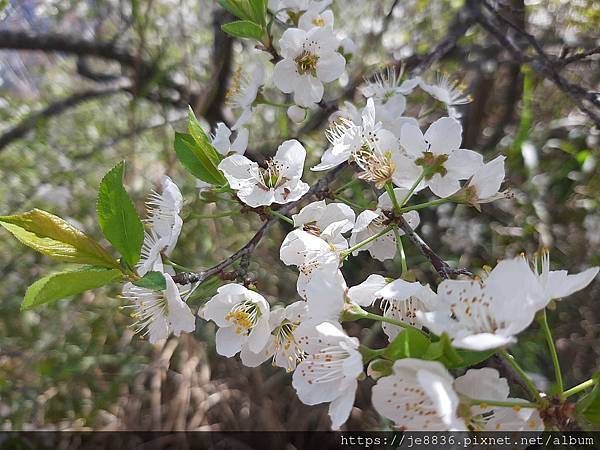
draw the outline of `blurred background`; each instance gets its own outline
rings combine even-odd
[[[188,103],[210,124],[233,121],[225,97],[232,73],[257,57],[249,42],[234,41],[219,32],[219,25],[231,19],[211,0],[10,0],[0,16],[0,215],[41,208],[66,218],[100,240],[95,214],[95,196],[101,176],[122,159],[128,161],[128,188],[141,213],[145,197],[165,173],[171,176],[185,193],[184,228],[172,260],[195,269],[212,266],[245,244],[261,222],[252,214],[222,215],[237,208],[235,203],[203,201],[191,176],[177,163],[173,149],[174,130],[182,130]],[[60,268],[60,264],[30,251],[2,230],[0,236],[0,428],[5,429],[190,430],[312,430],[328,428],[327,405],[308,407],[298,401],[285,371],[266,364],[256,369],[245,369],[237,359],[224,359],[214,352],[214,326],[198,319],[196,332],[153,346],[133,334],[127,310],[120,309],[119,288],[105,289],[23,313],[18,310],[26,288],[37,278]],[[503,257],[550,248],[553,264],[574,271],[600,263],[600,170],[598,166],[600,131],[556,86],[523,67],[479,26],[473,26],[445,56],[422,75],[431,80],[437,72],[449,72],[474,99],[461,109],[465,131],[463,146],[483,152],[487,161],[499,154],[507,155],[507,181],[516,198],[484,206],[482,214],[463,206],[445,205],[422,212],[419,233],[447,262],[476,270]],[[355,85],[385,65],[405,61],[407,71],[453,29],[462,0],[353,1],[333,3],[337,29],[356,41],[360,56],[347,64],[347,72],[327,95],[365,102]],[[538,40],[548,54],[561,58],[600,47],[600,3],[594,0],[509,0],[499,6]],[[600,282],[559,304],[550,317],[568,387],[589,377],[598,369],[600,358]],[[285,137],[299,137],[309,150],[308,165],[317,161],[325,144],[327,115],[320,113],[300,127],[289,122],[284,109],[260,106],[251,126],[249,154],[258,157],[270,156]],[[278,247],[289,229],[283,224],[273,227],[254,253],[249,270],[260,291],[274,304],[296,301],[295,271],[278,261]],[[540,331],[533,325],[513,348],[517,356],[542,385],[552,379],[552,367]],[[595,92],[600,86],[600,51],[560,66],[561,75]],[[399,273],[399,261],[374,262],[363,252],[343,267],[350,286],[374,272]],[[369,385],[363,383],[347,428],[361,431],[383,426],[370,404]],[[440,281],[426,260],[407,243],[409,268],[424,282]],[[367,323],[350,323],[350,334],[366,333],[373,347],[385,343],[380,329]],[[194,311],[217,290],[218,283],[207,283],[191,303]],[[357,189],[345,193],[360,205],[374,204],[371,191]],[[408,112],[417,116],[424,106],[413,101]],[[346,171],[339,187],[352,175]],[[307,170],[309,183],[317,177]]]

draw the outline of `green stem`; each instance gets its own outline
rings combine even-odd
[[[410,211],[423,209],[426,208],[454,201],[453,197],[445,197],[447,198],[442,198],[423,203],[410,206],[401,208],[400,212],[403,213]]]
[[[385,189],[389,196],[391,200],[393,207],[394,211],[398,213],[401,211],[401,205],[399,204],[397,199],[395,195],[394,189],[392,183],[388,181],[385,185]]]
[[[411,325],[406,323],[399,320],[388,317],[383,316],[368,312],[364,312],[363,318],[387,323],[393,325],[401,327],[407,329],[413,329],[427,337],[427,334],[421,330]]]
[[[539,404],[543,403],[543,400],[540,394],[535,385],[516,361],[513,356],[509,354],[506,350],[502,349],[498,352],[513,368],[520,376],[530,392],[536,399]]]
[[[362,206],[343,197],[339,195],[335,194],[334,197],[334,199],[338,200],[356,209],[363,210],[368,208]]]
[[[477,406],[482,405],[491,406],[508,407],[512,408],[516,407],[525,408],[535,408],[537,409],[541,406],[537,403],[529,402],[512,402],[504,401],[488,400],[476,399],[468,398],[467,401],[473,406]]]
[[[403,207],[408,201],[412,196],[415,190],[421,182],[425,176],[426,174],[425,169],[411,187],[406,195],[400,203],[400,206]]]
[[[171,266],[177,269],[188,272],[194,272],[195,270],[191,268],[180,265],[168,259],[163,256],[163,260],[166,264]]]
[[[349,187],[355,184],[359,181],[357,178],[353,178],[352,180],[346,183],[340,187],[336,189],[334,193],[337,194],[343,191]]]
[[[294,225],[294,221],[290,218],[276,211],[270,209],[270,208],[266,210],[268,211],[268,213],[275,217],[276,217],[292,225]]]
[[[569,397],[582,391],[588,388],[593,386],[598,383],[598,381],[594,379],[590,379],[583,382],[567,390],[562,393],[562,397],[565,398]]]
[[[538,315],[538,321],[544,333],[550,352],[552,358],[556,382],[557,382],[559,391],[561,396],[564,390],[564,385],[557,352],[555,344],[549,327],[547,318],[546,309],[545,309],[540,313]]]
[[[342,251],[340,254],[341,259],[344,259],[351,254],[356,250],[386,234],[390,232],[394,227],[392,224],[383,230],[354,245],[346,250]]]
[[[393,229],[396,240],[396,242],[400,255],[401,259],[402,271],[401,275],[403,276],[408,272],[406,257],[403,246],[402,240],[399,232],[398,227],[394,227]]]
[[[195,218],[202,219],[214,219],[218,218],[227,217],[239,214],[242,213],[239,211],[227,211],[229,212],[218,213],[220,214],[206,215],[198,214],[194,213],[190,214],[190,216]]]

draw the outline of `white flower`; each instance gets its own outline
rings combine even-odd
[[[347,296],[349,300],[360,306],[371,306],[377,299],[381,299],[381,305],[384,317],[389,317],[406,323],[414,327],[421,328],[421,324],[416,315],[416,311],[427,311],[435,295],[428,285],[422,285],[417,282],[410,282],[400,279],[389,282],[382,275],[372,274],[362,283],[348,289]],[[390,342],[404,329],[398,326],[383,322],[382,327]]]
[[[230,139],[232,132],[224,123],[219,122],[215,133],[212,139],[212,144],[220,154],[226,156],[232,153],[243,155],[245,153],[248,143],[249,132],[247,128],[243,128],[239,130],[237,136],[232,143]]]
[[[456,118],[460,118],[460,115],[455,107],[461,105],[471,102],[471,98],[463,93],[463,88],[459,82],[454,82],[446,75],[440,74],[438,73],[435,82],[430,84],[419,78],[419,85],[423,90],[439,101],[445,104],[450,117]]]
[[[297,266],[300,272],[297,282],[297,290],[300,296],[308,301],[309,314],[311,318],[318,318],[336,320],[343,309],[346,284],[339,269],[340,261],[340,251],[346,249],[348,244],[340,231],[346,227],[345,221],[338,221],[329,225],[318,235],[299,229],[290,232],[283,241],[280,251],[280,258],[284,264]]]
[[[293,16],[298,16],[300,12],[311,10],[318,12],[322,11],[331,4],[332,0],[319,0],[321,1],[313,0],[268,0],[268,7],[270,11],[277,15],[277,17],[284,21]]]
[[[392,132],[396,137],[400,137],[402,127],[406,124],[411,124],[418,127],[418,123],[415,118],[406,117],[402,117],[406,107],[406,100],[405,95],[410,94],[419,82],[419,78],[408,79],[401,82],[402,72],[398,73],[393,67],[388,67],[385,72],[382,71],[375,74],[372,80],[367,80],[362,92],[365,97],[372,97],[375,102],[376,120],[381,122],[384,128]]]
[[[266,163],[266,168],[259,167],[257,163],[241,155],[233,155],[226,158],[219,164],[219,168],[227,179],[231,187],[237,191],[237,196],[245,203],[251,207],[255,207],[276,203],[283,204],[297,200],[308,191],[309,186],[301,180],[306,152],[303,146],[296,140],[287,140],[280,145],[274,157]]]
[[[479,209],[479,205],[483,203],[488,203],[507,196],[507,192],[500,192],[500,188],[505,176],[504,164],[505,156],[498,156],[498,157],[482,166],[477,170],[463,189],[464,193],[464,201]],[[456,197],[461,197],[460,192]]]
[[[342,50],[342,54],[346,56],[350,56],[355,54],[357,50],[357,47],[354,41],[349,37],[345,37],[340,41],[340,46]]]
[[[544,424],[537,409],[531,408],[490,406],[484,401],[519,402],[525,402],[523,399],[509,397],[509,386],[507,380],[500,377],[497,370],[488,368],[470,369],[462,376],[455,379],[454,384],[455,391],[466,400],[482,400],[481,404],[473,405],[468,409],[469,415],[465,420],[469,429],[474,431],[544,431]]]
[[[150,343],[155,343],[168,337],[171,332],[178,337],[182,331],[191,332],[195,330],[195,317],[186,303],[182,300],[180,292],[176,284],[168,273],[163,273],[166,283],[166,289],[161,292],[136,286],[131,283],[124,284],[122,296],[132,302],[135,310],[132,315],[136,320],[136,333],[144,331],[143,336],[148,335]]]
[[[236,130],[243,126],[250,119],[253,109],[253,105],[258,95],[260,88],[264,84],[265,74],[264,68],[261,61],[256,61],[251,71],[251,75],[247,73],[242,73],[241,67],[237,69],[232,78],[231,84],[226,96],[226,101],[232,108],[240,110],[240,114],[236,122],[232,127],[232,130]]]
[[[439,197],[446,197],[460,190],[460,180],[470,178],[483,164],[483,156],[476,152],[460,148],[462,137],[462,127],[459,122],[452,118],[444,117],[434,122],[428,129],[424,135],[419,128],[413,125],[407,124],[402,127],[400,139],[400,144],[404,152],[393,159],[398,170],[394,177],[394,181],[398,186],[410,188],[415,182],[423,170],[429,171],[417,188],[419,190],[427,186]]]
[[[538,277],[543,293],[543,303],[540,308],[544,308],[552,300],[567,297],[574,293],[587,287],[594,279],[597,275],[600,269],[599,267],[591,267],[584,271],[577,274],[569,275],[566,270],[550,271],[550,261],[549,252],[545,251],[541,257],[541,263],[539,267],[537,258],[535,262],[535,272]]]
[[[336,202],[327,204],[324,200],[313,202],[301,209],[299,213],[293,215],[294,227],[300,227],[305,231],[320,236],[322,231],[335,222],[343,222],[337,233],[343,233],[352,229],[355,221],[355,213],[348,205]]]
[[[152,191],[146,204],[148,216],[146,220],[151,229],[145,232],[144,241],[142,248],[140,260],[137,267],[137,272],[141,276],[152,270],[162,271],[162,265],[161,252],[168,256],[172,253],[181,231],[183,222],[179,214],[183,204],[183,198],[179,189],[168,176],[164,176],[161,183],[161,192]]]
[[[333,27],[334,21],[334,16],[331,10],[322,11],[319,4],[312,4],[300,18],[298,22],[298,28],[299,28],[305,31],[309,31],[315,27]]]
[[[269,325],[270,313],[269,305],[261,295],[238,284],[232,283],[220,287],[217,292],[206,304],[202,313],[203,318],[207,320],[213,320],[219,328],[216,334],[216,352],[222,356],[231,357],[241,351],[246,351],[258,353],[264,348],[269,339],[271,329]]]
[[[258,352],[251,352],[248,347],[243,347],[240,355],[243,364],[249,367],[255,367],[261,364],[269,358],[273,358],[273,365],[284,368],[291,373],[296,367],[297,363],[304,359],[304,353],[300,348],[294,337],[294,332],[303,320],[307,319],[307,303],[304,301],[297,301],[284,308],[273,309],[270,314],[270,334],[269,339],[263,349]]]
[[[418,319],[436,334],[447,333],[455,347],[481,351],[505,346],[516,341],[515,335],[521,332],[531,324],[537,311],[543,303],[543,292],[537,277],[531,270],[523,257],[517,257],[512,259],[500,261],[483,282],[459,280],[444,280],[438,287],[438,292],[432,304],[432,312],[417,312]]]
[[[373,99],[369,98],[360,116],[360,124],[358,117],[358,112],[350,108],[348,112],[352,119],[345,117],[340,117],[332,123],[326,133],[331,146],[323,154],[320,163],[312,168],[313,172],[331,169],[347,161],[361,151],[369,152],[376,148],[385,151],[396,142],[395,136],[390,132],[382,128],[381,123],[375,121],[375,105]]]
[[[379,197],[378,202],[378,208],[374,211],[370,210],[366,210],[358,215],[350,240],[350,247],[384,230],[388,226],[385,224],[388,219],[386,212],[390,213],[393,208],[391,200],[386,192]],[[397,245],[395,235],[393,231],[389,232],[354,251],[353,255],[359,254],[357,252],[368,250],[372,257],[381,261],[394,258],[397,250]],[[402,215],[408,224],[414,229],[419,225],[420,221],[419,214],[415,211],[410,211]],[[399,202],[405,197],[408,191],[401,188],[395,188],[394,191]],[[405,235],[404,231],[399,230],[399,235]]]
[[[296,341],[302,350],[307,354],[306,359],[299,364],[294,373],[292,384],[302,402],[308,405],[331,402],[329,409],[333,429],[338,429],[349,417],[354,402],[357,385],[357,378],[363,371],[362,357],[358,350],[358,340],[347,336],[341,328],[329,322],[324,322],[316,325],[306,322],[300,325],[294,333]]]
[[[330,27],[316,27],[308,31],[295,28],[290,28],[285,31],[279,42],[281,55],[283,59],[275,65],[273,76],[273,82],[283,93],[294,93],[294,101],[298,106],[308,107],[322,99],[324,90],[323,82],[330,82],[338,79],[345,69],[345,59],[337,50],[339,46],[339,42]]]
[[[452,386],[453,379],[443,365],[438,362],[408,358],[397,360],[393,365],[393,375],[380,378],[372,390],[372,404],[379,414],[393,421],[396,426],[403,430],[434,431],[459,431],[466,430],[464,423],[457,415],[459,400]]]

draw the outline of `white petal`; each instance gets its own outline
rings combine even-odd
[[[344,71],[346,62],[343,56],[336,52],[332,52],[332,53],[322,56],[317,63],[316,70],[317,77],[324,82],[331,82],[338,79]]]
[[[372,274],[363,282],[356,286],[350,288],[347,293],[348,298],[353,302],[361,306],[371,306],[379,296],[375,294],[386,286],[387,282],[383,276],[375,274]]]
[[[475,172],[483,167],[483,156],[479,153],[469,150],[463,149],[459,149],[454,151],[449,155],[448,160],[444,163],[444,167],[447,169],[449,174],[458,179],[466,179],[472,176]]]
[[[212,141],[213,146],[218,150],[220,154],[225,155],[229,152],[230,146],[230,137],[232,133],[230,129],[223,122],[218,122],[216,131],[215,135]]]
[[[308,74],[297,76],[294,82],[294,100],[297,105],[304,107],[309,107],[318,102],[322,99],[324,91],[323,83],[318,79]]]
[[[446,174],[444,177],[439,174],[435,174],[427,183],[432,192],[437,196],[441,198],[447,197],[457,192],[461,188],[460,183],[457,178],[454,177],[450,174]]]
[[[307,33],[303,30],[296,28],[288,28],[282,35],[279,41],[280,50],[280,54],[284,59],[288,58],[292,59],[299,55],[302,51],[302,44],[306,41],[307,37]]]
[[[251,352],[257,353],[263,350],[269,340],[270,332],[271,331],[269,325],[268,316],[261,317],[253,328],[248,338],[247,344]]]
[[[428,146],[420,129],[416,126],[412,124],[406,124],[401,128],[400,143],[401,147],[410,155],[417,157],[421,156],[423,152],[427,151]]]
[[[460,348],[477,351],[483,351],[503,347],[517,341],[513,336],[507,336],[489,333],[479,333],[466,336],[452,341],[453,346]]]
[[[304,163],[306,155],[306,151],[300,142],[294,139],[283,142],[279,147],[274,158],[274,160],[279,166],[281,176],[291,179],[302,177]]]
[[[297,71],[296,63],[290,59],[284,59],[276,64],[273,71],[273,82],[278,89],[285,93],[289,93],[293,92],[300,78],[300,76]]]
[[[331,402],[329,409],[329,413],[332,423],[332,430],[337,430],[348,420],[354,404],[357,386],[356,379],[349,386],[345,387],[344,393]]]
[[[225,158],[220,163],[218,167],[223,173],[225,177],[229,182],[230,186],[234,189],[239,189],[245,186],[247,186],[249,181],[254,179],[254,175],[258,169],[257,164],[244,156],[235,154]]]
[[[460,147],[462,140],[462,125],[456,120],[449,117],[444,117],[435,121],[428,129],[425,134],[424,138],[430,145],[429,150],[435,154],[449,154],[456,150]]]
[[[169,274],[164,273],[164,276],[167,287],[165,293],[168,304],[168,322],[175,336],[179,336],[182,331],[187,332],[191,332],[195,330],[195,318],[189,307],[181,298],[181,296],[177,286]]]
[[[246,128],[242,128],[238,133],[237,137],[231,145],[230,151],[241,155],[245,153],[248,144],[249,136],[249,130]]]
[[[377,296],[388,299],[394,299],[403,300],[415,295],[421,291],[423,287],[420,283],[416,282],[408,282],[402,279],[398,279],[388,284],[377,292]]]
[[[549,272],[547,284],[546,288],[546,292],[554,299],[567,297],[589,285],[597,275],[599,271],[599,267],[592,267],[580,273],[572,275],[567,275],[566,271],[553,271]]]
[[[245,186],[237,192],[238,198],[246,204],[251,207],[265,206],[269,205],[273,203],[275,199],[275,194],[273,189],[266,190],[260,186],[256,184],[251,184]]]
[[[503,401],[507,399],[509,395],[509,388],[507,380],[501,377],[496,369],[488,368],[482,368],[480,369],[470,369],[462,376],[455,379],[454,384],[454,388],[459,394],[464,395],[473,399],[486,399],[499,401]]]
[[[231,357],[238,353],[241,350],[242,344],[247,337],[235,332],[235,327],[227,327],[225,328],[219,328],[216,333],[216,350],[218,354],[227,357]]]

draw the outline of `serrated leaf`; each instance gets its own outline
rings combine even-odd
[[[394,340],[389,344],[384,353],[384,356],[393,360],[404,358],[420,358],[425,352],[428,349],[430,342],[428,338],[416,329],[408,328],[398,334]]]
[[[134,281],[133,284],[139,287],[150,289],[156,291],[162,291],[166,290],[166,281],[163,274],[155,271],[151,271],[146,273],[143,277],[138,280]]]
[[[144,238],[144,228],[131,200],[123,185],[124,169],[124,162],[121,162],[107,173],[101,181],[98,194],[97,206],[98,222],[103,233],[106,238],[122,256],[129,267],[133,268],[139,260]]]
[[[93,267],[85,267],[75,271],[62,272],[49,275],[33,283],[27,290],[21,306],[21,310],[28,310],[40,305],[56,301],[85,291],[103,286],[122,277],[122,273],[117,269],[108,269]]]
[[[102,267],[118,268],[119,264],[107,251],[91,238],[75,227],[57,216],[42,210],[36,209],[21,214],[9,216],[0,216],[0,225],[14,235],[20,242],[37,251],[53,258],[73,263],[90,264]]]
[[[261,42],[263,31],[261,27],[255,23],[250,21],[244,20],[226,23],[221,27],[224,32],[232,36],[242,38],[250,38]]]

